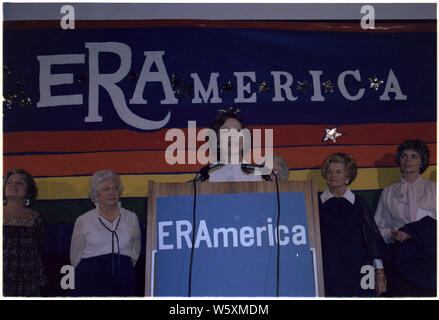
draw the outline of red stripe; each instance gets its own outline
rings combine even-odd
[[[87,175],[103,169],[111,169],[121,174],[134,173],[164,173],[195,172],[202,166],[198,164],[192,165],[170,165],[166,163],[164,151],[129,151],[127,152],[109,152],[73,154],[15,156],[7,156],[3,157],[4,173],[13,168],[24,168],[36,176],[54,176]],[[367,146],[349,146],[330,145],[326,146],[300,147],[278,148],[273,151],[283,157],[291,169],[319,168],[325,157],[334,152],[344,152],[353,155],[359,167],[379,167],[396,166],[394,157],[398,145],[378,145],[373,147]],[[436,143],[430,143],[430,164],[436,164]]]
[[[4,153],[57,152],[86,152],[128,150],[164,150],[173,142],[165,140],[167,128],[159,131],[148,133],[137,132],[128,130],[89,131],[33,132],[11,132],[3,134]],[[345,134],[337,139],[337,144],[363,145],[392,144],[398,144],[408,138],[418,138],[428,142],[436,141],[436,122],[427,122],[425,123],[378,124],[342,125],[337,130]],[[258,128],[263,129],[273,129],[273,139],[275,147],[286,146],[294,146],[321,145],[325,132],[325,128],[333,128],[332,124],[326,125],[286,125],[249,127],[253,129]],[[182,130],[187,138],[187,128]],[[322,144],[334,144],[331,142],[326,142]],[[198,142],[199,147],[203,142]]]
[[[154,28],[177,27],[214,28],[235,28],[283,30],[298,31],[348,32],[385,33],[414,32],[436,32],[436,22],[380,22],[379,20],[375,22],[375,29],[362,29],[360,22],[346,22],[342,21],[338,22],[318,21],[278,21],[272,20],[268,21],[246,20],[225,20],[165,19],[156,20],[153,19],[149,20],[75,20],[75,29],[96,29],[117,28],[121,29],[128,28]],[[60,20],[30,20],[25,21],[3,21],[4,30],[24,30],[28,29],[32,30],[43,29],[60,29]]]

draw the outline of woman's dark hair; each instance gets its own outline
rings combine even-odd
[[[27,206],[31,207],[36,198],[37,194],[37,188],[33,176],[23,169],[11,169],[11,170],[7,172],[4,178],[3,189],[3,203],[6,203],[7,200],[5,196],[5,190],[8,179],[14,174],[19,174],[23,176],[24,181],[26,185],[26,196],[25,194],[26,199],[29,199],[29,203]]]
[[[227,111],[225,112],[221,112],[212,123],[209,128],[213,130],[217,133],[217,136],[219,136],[219,131],[222,125],[230,118],[235,119],[240,122],[242,129],[247,128],[247,126],[242,118],[239,117],[235,112],[231,111]]]
[[[209,128],[215,132],[216,133],[217,141],[217,158],[218,162],[220,159],[220,151],[219,147],[220,141],[220,129],[228,119],[233,119],[237,120],[240,124],[241,125],[241,129],[247,128],[247,126],[242,118],[240,118],[237,114],[237,112],[230,110],[226,110],[228,111],[220,112],[220,113],[215,119],[212,123]],[[212,149],[216,146],[211,146]]]
[[[428,168],[429,164],[429,160],[430,152],[428,147],[422,140],[418,139],[408,139],[403,142],[399,145],[395,159],[398,165],[400,166],[400,161],[402,153],[406,150],[412,150],[418,152],[421,157],[421,165],[420,170],[419,170],[421,174]]]

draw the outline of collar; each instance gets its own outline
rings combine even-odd
[[[100,214],[99,205],[99,204],[100,203],[96,202],[94,203],[96,207],[95,210],[95,214],[97,218],[102,217]],[[118,213],[116,217],[116,220],[117,218],[120,214],[121,210],[121,203],[119,200],[118,205]]]
[[[351,204],[354,204],[355,202],[355,196],[353,192],[351,190],[347,188],[343,196],[343,198],[347,199]],[[329,190],[329,188],[327,188],[320,196],[320,198],[322,202],[322,204],[324,203],[328,200],[334,197],[335,197]]]
[[[410,183],[405,180],[402,176],[401,174],[400,180],[403,185],[411,185],[409,184],[414,185],[420,183],[423,179],[421,175],[419,175],[417,179]]]
[[[411,183],[407,182],[401,175],[399,183],[396,183],[394,189],[393,190],[394,197],[400,201],[408,203],[409,201],[409,194],[408,196],[409,190],[414,190],[412,191],[416,193],[416,191],[419,187],[423,185],[425,178],[424,180],[420,174],[419,176],[416,180]]]

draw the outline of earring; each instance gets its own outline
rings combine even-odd
[[[5,197],[3,200],[3,205],[6,205],[7,204],[7,200]]]
[[[24,205],[26,206],[26,207],[30,205],[30,199],[27,198],[25,201]]]

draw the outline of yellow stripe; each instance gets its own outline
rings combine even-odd
[[[80,177],[57,177],[35,178],[38,190],[38,200],[44,200],[67,199],[81,199],[88,198],[89,184],[90,176],[82,176]],[[195,174],[177,174],[173,175],[121,175],[121,181],[124,188],[122,196],[125,197],[146,197],[148,190],[148,181],[152,180],[156,182],[185,182],[193,178]]]
[[[362,168],[358,169],[357,176],[355,180],[351,184],[349,188],[353,190],[373,190],[382,189],[396,182],[400,179],[400,170],[398,166],[393,168]],[[318,187],[318,191],[324,191],[327,185],[321,174],[321,169],[313,169],[311,170],[303,170],[291,171],[289,180],[305,180],[315,178],[317,181]],[[426,179],[436,182],[436,166],[429,166],[422,176]]]
[[[35,178],[38,189],[38,199],[43,200],[70,199],[84,199],[88,198],[89,181],[90,176],[82,176],[80,177],[57,177]],[[349,186],[353,190],[372,190],[381,189],[398,181],[400,177],[400,171],[398,167],[393,168],[362,168],[358,170],[357,179]],[[153,175],[148,175],[121,175],[121,180],[124,187],[123,197],[146,197],[148,193],[148,181],[152,180],[156,182],[186,182],[193,178],[194,174]],[[318,191],[324,191],[326,187],[326,183],[322,177],[320,169],[306,169],[304,170],[294,170],[290,171],[289,181],[297,181],[316,178],[318,186]],[[436,182],[436,166],[430,166],[422,176],[426,179]]]

